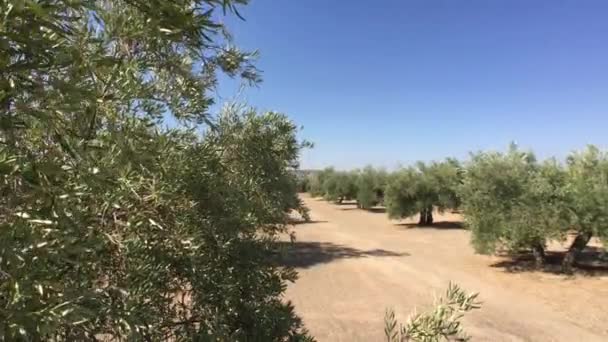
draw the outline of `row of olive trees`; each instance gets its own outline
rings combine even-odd
[[[251,60],[255,55],[238,51],[230,43],[220,17],[248,0],[60,0],[48,1],[10,0],[0,2],[0,167],[0,341],[93,341],[97,340],[144,341],[258,341],[303,340],[308,338],[291,306],[281,299],[287,281],[295,279],[295,271],[279,266],[273,256],[278,234],[286,229],[288,210],[301,209],[293,173],[302,144],[296,139],[297,127],[283,115],[227,106],[218,117],[208,114],[218,71],[253,82],[259,81]]]
[[[290,305],[282,300],[287,281],[295,280],[295,271],[278,265],[275,256],[277,234],[286,230],[289,210],[304,210],[296,194],[297,185],[293,174],[302,144],[296,138],[296,126],[283,115],[272,112],[260,114],[244,107],[226,106],[217,117],[207,114],[213,100],[208,95],[215,83],[217,70],[254,82],[258,80],[248,54],[225,46],[224,28],[218,20],[222,12],[236,11],[235,4],[245,4],[247,0],[15,1],[0,2],[0,41],[0,210],[0,341],[302,341],[311,340]],[[335,183],[344,198],[352,197],[339,181]],[[172,129],[165,128],[166,117],[172,117]]]
[[[388,173],[383,170],[376,170],[370,166],[360,170],[350,172],[342,171],[337,171],[332,168],[327,168],[311,175],[306,179],[303,188],[314,196],[321,196],[328,200],[341,203],[345,200],[356,200],[359,207],[367,209],[383,203],[384,199],[384,192],[388,178]]]
[[[571,241],[562,263],[563,271],[570,272],[575,261],[592,237],[608,238],[608,154],[592,146],[581,152],[570,155],[564,164],[552,159],[539,163],[531,152],[523,152],[512,146],[506,153],[490,152],[480,152],[473,155],[465,164],[451,158],[442,162],[418,163],[414,166],[403,168],[389,174],[369,167],[361,171],[337,172],[332,169],[326,169],[310,176],[309,182],[311,195],[324,195],[328,200],[356,199],[360,207],[367,208],[380,203],[385,205],[390,218],[405,218],[418,214],[421,226],[433,224],[433,210],[462,209],[466,225],[472,232],[472,244],[479,253],[491,253],[504,248],[514,252],[529,250],[533,252],[537,266],[541,267],[545,261],[545,248],[550,241]]]
[[[402,218],[420,214],[420,224],[433,224],[433,209],[443,210],[449,208],[458,208],[459,200],[456,194],[457,188],[461,182],[461,171],[459,163],[455,160],[449,159],[443,162],[435,162],[430,164],[418,163],[413,167],[404,168],[392,173],[379,169],[375,169],[369,166],[363,169],[349,172],[343,171],[336,171],[330,167],[309,176],[307,184],[309,192],[314,196],[322,196],[328,200],[340,203],[344,200],[356,200],[359,207],[366,209],[379,205],[385,205],[390,218]]]

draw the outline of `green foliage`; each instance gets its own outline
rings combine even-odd
[[[591,146],[584,151],[570,155],[565,166],[552,159],[539,164],[532,154],[520,151],[512,145],[507,153],[479,153],[472,156],[460,194],[463,201],[463,208],[467,225],[472,231],[472,243],[478,252],[491,253],[500,248],[505,247],[510,251],[532,250],[536,258],[537,266],[543,266],[545,245],[552,240],[565,240],[571,231],[577,234],[564,260],[564,271],[570,271],[577,256],[592,236],[606,237],[608,226],[608,217],[605,211],[608,200],[608,159],[606,154]]]
[[[432,212],[434,208],[442,211],[448,208],[454,209],[460,204],[456,195],[456,190],[461,180],[461,173],[459,165],[453,159],[440,163],[435,162],[427,165],[419,161],[416,167],[410,167],[396,171],[387,184],[385,201],[389,218],[400,218],[411,217],[419,212],[421,216],[420,224],[432,224]]]
[[[308,182],[309,191],[312,196],[322,196],[326,199],[332,201],[338,201],[354,199],[356,196],[356,177],[354,173],[337,171],[333,168],[330,167],[309,175]]]
[[[389,218],[402,218],[412,216],[427,208],[432,207],[433,201],[435,197],[432,192],[422,173],[416,168],[411,167],[399,170],[394,173],[388,183],[386,189],[386,196],[385,201]]]
[[[499,247],[505,246],[511,250],[529,249],[538,246],[544,246],[546,237],[554,223],[552,213],[544,210],[550,207],[544,205],[543,199],[549,199],[556,190],[540,172],[540,166],[532,153],[520,152],[514,144],[507,153],[483,152],[473,155],[468,167],[461,190],[462,205],[467,226],[471,229],[473,245],[478,252],[492,253]]]
[[[328,201],[335,201],[340,203],[345,200],[351,200],[356,198],[357,193],[356,174],[352,172],[344,172],[334,171],[328,175],[323,184],[324,196]]]
[[[467,294],[455,284],[450,283],[444,296],[438,300],[431,311],[412,315],[404,325],[398,323],[392,310],[387,310],[384,321],[385,325],[384,331],[387,342],[394,342],[417,341],[422,342],[451,341],[453,340],[464,341],[470,340],[462,328],[461,321],[465,313],[475,309],[479,309],[481,304],[477,299],[478,293]]]
[[[379,204],[383,203],[384,197],[384,190],[386,186],[388,175],[386,171],[382,170],[377,170],[370,166],[368,166],[358,173],[356,181],[357,193],[357,200],[361,208],[368,209]]]
[[[303,210],[295,192],[296,182],[292,172],[302,145],[296,139],[296,128],[285,116],[275,113],[257,114],[252,110],[230,106],[215,120],[208,112],[218,69],[252,82],[260,81],[250,60],[256,56],[231,47],[220,20],[221,11],[232,12],[247,0],[110,1],[2,1],[0,31],[0,166],[0,340],[84,340],[105,339],[128,340],[297,340],[307,338],[291,306],[280,299],[286,282],[295,279],[295,271],[278,267],[269,257],[278,233],[285,230],[289,210]],[[179,123],[175,129],[164,129],[163,119],[170,115]],[[194,132],[205,130],[203,138]]]
[[[306,176],[302,177],[299,177],[297,180],[297,189],[299,193],[303,193],[310,192],[310,178]]]
[[[573,228],[578,233],[589,233],[604,239],[608,238],[608,196],[608,153],[601,151],[596,146],[588,146],[586,150],[571,154],[567,159],[567,185],[565,191],[568,199],[567,203],[568,209],[569,227]]]
[[[310,179],[310,187],[312,192],[334,201],[356,198],[361,208],[368,208],[381,203],[386,206],[389,217],[396,219],[420,215],[420,225],[433,224],[433,210],[462,209],[466,225],[472,232],[472,244],[477,252],[488,254],[504,249],[515,253],[532,251],[537,266],[544,266],[546,245],[552,241],[566,242],[573,234],[574,238],[562,262],[563,271],[570,272],[578,256],[593,236],[608,241],[608,214],[605,209],[608,205],[608,154],[591,145],[581,152],[571,154],[563,165],[554,159],[538,162],[533,153],[521,151],[513,144],[506,153],[482,152],[471,155],[471,159],[464,166],[454,159],[447,159],[442,162],[418,163],[414,166],[401,169],[389,175],[382,171],[367,167],[360,171],[338,172],[330,167]]]
[[[260,212],[254,216],[261,217],[268,215],[265,221],[254,222],[255,227],[262,227],[268,224],[284,223],[290,210],[295,209],[305,216],[306,210],[297,194],[297,180],[292,170],[299,168],[298,159],[300,150],[309,146],[308,142],[298,142],[296,138],[297,128],[285,115],[274,112],[268,112],[258,116],[254,108],[246,108],[236,105],[227,105],[223,109],[215,128],[206,135],[205,139],[212,139],[210,146],[228,146],[222,152],[222,164],[232,166],[232,172],[238,172],[237,177],[231,182],[243,195],[247,195],[247,200],[243,200],[241,204],[248,210],[248,214]],[[246,185],[250,187],[255,186],[259,187],[255,193],[242,193],[247,189]],[[226,132],[220,136],[216,132]],[[241,185],[237,181],[247,181]]]
[[[188,224],[199,231],[206,225],[208,229],[199,233],[206,245],[202,245],[195,256],[189,256],[192,263],[186,269],[188,281],[193,290],[191,315],[199,308],[198,316],[212,321],[211,328],[218,323],[233,338],[241,340],[271,340],[286,336],[300,337],[300,320],[294,315],[292,306],[283,304],[280,297],[285,288],[285,281],[294,281],[296,275],[293,270],[277,267],[268,256],[272,254],[278,232],[285,232],[289,209],[299,209],[300,204],[295,191],[295,181],[291,169],[297,166],[299,145],[295,139],[296,128],[285,116],[272,112],[258,115],[252,110],[239,111],[229,106],[220,118],[216,130],[209,133],[201,143],[195,146],[186,168],[180,168],[185,174],[182,178],[187,180],[184,188],[192,203],[197,203],[194,212],[201,216],[190,215]]]
[[[588,146],[586,150],[571,154],[567,159],[566,184],[564,189],[565,197],[565,203],[560,206],[567,222],[561,226],[563,234],[573,230],[576,236],[563,261],[563,271],[570,272],[578,255],[585,247],[593,235],[597,236],[605,242],[608,240],[608,213],[606,209],[608,205],[608,153],[601,151],[596,146]]]
[[[439,210],[450,209],[458,209],[460,206],[460,200],[457,194],[458,189],[462,182],[463,172],[460,162],[453,158],[449,158],[442,162],[433,162],[428,166],[423,168],[424,172],[430,178],[430,182],[433,186],[437,194],[437,198],[434,204]]]
[[[309,175],[309,191],[311,195],[316,197],[325,196],[325,186],[326,180],[336,171],[332,168],[326,168],[318,172]]]

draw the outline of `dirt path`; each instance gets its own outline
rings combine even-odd
[[[475,255],[469,245],[469,232],[441,222],[457,219],[453,214],[435,218],[444,228],[414,228],[389,221],[384,214],[358,210],[351,205],[336,205],[304,196],[315,223],[296,225],[297,242],[288,260],[299,270],[300,279],[288,288],[287,298],[292,300],[308,328],[319,341],[383,341],[383,318],[386,307],[393,307],[401,321],[416,308],[423,309],[432,303],[434,294],[444,290],[450,280],[470,291],[480,292],[483,308],[469,315],[465,320],[466,329],[476,341],[608,341],[608,278],[604,276],[567,278],[563,276],[537,272],[511,273],[496,265],[501,258]]]

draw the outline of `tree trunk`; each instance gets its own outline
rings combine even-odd
[[[420,216],[418,224],[420,226],[426,226],[431,225],[433,224],[433,220],[432,209],[427,208],[420,210]]]
[[[432,225],[433,223],[433,218],[432,207],[426,210],[426,225]]]
[[[426,209],[421,209],[419,216],[420,214],[418,225],[421,226],[425,225],[426,219]]]
[[[534,258],[536,268],[539,269],[543,268],[545,261],[545,252],[544,247],[541,243],[537,243],[532,246],[532,250]]]
[[[566,254],[562,262],[562,271],[565,273],[571,273],[573,265],[582,250],[585,248],[592,236],[591,232],[585,232],[583,233],[579,233],[574,240]]]

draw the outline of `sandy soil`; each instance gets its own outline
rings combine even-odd
[[[505,258],[475,255],[469,244],[469,233],[448,223],[459,219],[458,215],[448,214],[437,217],[438,227],[415,228],[406,223],[415,221],[392,222],[382,213],[358,210],[352,205],[336,205],[303,196],[315,222],[295,226],[297,241],[286,260],[299,270],[300,280],[289,286],[286,296],[292,301],[311,332],[320,341],[383,341],[383,317],[386,308],[394,308],[399,318],[404,321],[409,313],[416,309],[423,310],[433,302],[435,294],[444,290],[450,280],[470,291],[480,292],[483,307],[465,318],[465,327],[475,341],[608,341],[608,276],[602,275],[569,277],[543,272],[511,272],[503,266]]]

